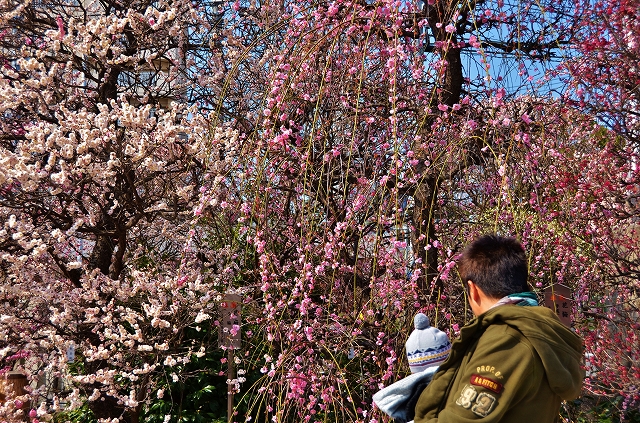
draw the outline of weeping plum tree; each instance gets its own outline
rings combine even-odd
[[[474,234],[489,230],[520,235],[535,212],[528,202],[533,187],[525,185],[511,197],[510,167],[534,141],[545,143],[544,131],[562,127],[566,122],[548,116],[554,101],[537,91],[535,65],[542,71],[571,36],[571,15],[558,5],[518,13],[517,5],[437,3],[425,5],[391,2],[341,2],[310,4],[297,2],[262,5],[265,16],[279,18],[265,26],[270,49],[261,61],[269,85],[254,130],[246,135],[235,173],[218,176],[241,184],[234,202],[217,202],[209,212],[215,215],[230,207],[243,211],[238,231],[247,236],[256,271],[244,273],[248,295],[258,300],[263,312],[255,321],[262,336],[251,349],[250,360],[265,374],[246,396],[250,416],[287,421],[325,419],[350,422],[378,418],[370,408],[370,394],[402,371],[402,348],[413,313],[420,308],[436,314],[437,323],[454,331],[466,318],[461,286],[452,271],[456,251]],[[497,66],[488,58],[508,53],[514,62]],[[244,57],[251,60],[253,44]]]
[[[273,13],[286,21],[287,32],[276,33],[282,46],[268,63],[270,86],[258,128],[246,138],[250,151],[241,205],[246,215],[241,229],[254,245],[259,272],[254,279],[263,293],[264,316],[257,321],[266,337],[251,359],[263,363],[264,378],[255,385],[249,414],[284,420],[325,418],[349,421],[372,419],[368,395],[402,371],[400,356],[412,313],[420,308],[434,314],[439,324],[454,333],[467,317],[462,290],[452,271],[456,251],[475,235],[489,231],[518,235],[529,248],[533,287],[538,291],[562,282],[574,289],[575,323],[592,351],[603,346],[602,338],[592,336],[592,304],[618,290],[626,301],[634,298],[635,280],[626,278],[621,284],[606,283],[615,268],[631,258],[636,240],[632,213],[611,214],[611,209],[625,209],[626,189],[637,185],[633,145],[616,143],[616,130],[604,129],[588,108],[574,109],[569,106],[580,93],[563,86],[562,65],[577,50],[563,51],[564,45],[578,46],[573,5],[513,5],[482,3],[465,4],[353,3],[336,2],[324,5],[276,5]],[[637,376],[634,352],[626,349],[626,362],[587,386],[601,394],[598,383],[611,387],[614,378],[625,381],[615,391],[632,403]],[[623,339],[633,346],[638,336],[632,308],[623,310],[629,318],[610,340]],[[597,243],[606,240],[626,256],[603,256]],[[603,223],[599,237],[585,236],[585,229]],[[605,238],[624,230],[625,238]]]

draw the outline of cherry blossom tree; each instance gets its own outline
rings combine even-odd
[[[638,143],[638,88],[639,71],[637,65],[640,54],[640,48],[638,20],[638,3],[634,1],[611,2],[599,1],[592,4],[580,5],[579,13],[582,18],[579,35],[579,58],[568,63],[567,67],[575,85],[574,98],[577,107],[590,110],[608,127],[632,142]]]
[[[569,249],[562,263],[576,261],[569,258],[570,245],[581,250],[582,267],[591,265],[588,278],[578,277],[581,285],[579,300],[588,324],[585,331],[586,348],[594,370],[587,384],[589,393],[620,399],[617,403],[622,415],[637,408],[640,398],[637,388],[640,377],[639,357],[635,348],[639,334],[638,271],[638,211],[638,88],[639,76],[637,64],[640,56],[640,28],[637,20],[640,6],[637,1],[606,2],[578,5],[581,22],[577,36],[577,56],[565,64],[572,83],[566,99],[577,109],[594,116],[599,125],[583,135],[594,145],[580,150],[581,154],[572,153],[577,160],[572,160],[578,167],[566,167],[559,180],[567,194],[558,208],[572,218],[566,220],[566,236],[558,244]]]
[[[585,382],[585,409],[589,414],[597,401],[608,398],[619,408],[619,417],[633,411],[639,400],[636,387],[640,376],[636,345],[638,337],[638,259],[635,249],[637,242],[637,208],[633,205],[635,188],[638,184],[637,151],[634,144],[625,143],[615,132],[603,128],[595,118],[560,104],[542,108],[543,115],[536,118],[545,131],[535,131],[525,135],[522,154],[506,168],[504,178],[509,180],[509,186],[504,188],[505,201],[511,204],[495,221],[502,225],[511,223],[517,227],[530,256],[531,281],[535,288],[542,289],[559,284],[569,286],[573,293],[569,303],[573,309],[572,318],[574,327],[584,338],[589,374]]]
[[[20,369],[33,380],[26,398],[6,403],[2,413],[12,419],[26,412],[14,404],[42,404],[37,417],[45,420],[61,408],[72,409],[87,401],[95,417],[102,420],[117,418],[135,422],[157,379],[206,349],[204,345],[184,344],[184,330],[210,318],[223,278],[233,278],[233,266],[218,274],[209,269],[226,261],[223,247],[210,254],[199,251],[202,239],[195,235],[194,211],[201,206],[201,190],[216,184],[206,178],[208,154],[216,154],[211,143],[234,144],[238,134],[232,128],[213,128],[207,114],[199,112],[196,67],[201,65],[201,38],[212,38],[219,15],[210,4],[185,2],[87,2],[77,3],[3,2],[0,21],[2,129],[0,183],[2,278],[3,303],[1,337],[4,370]],[[52,391],[60,380],[65,384],[61,393]],[[220,59],[221,53],[207,57],[213,62]],[[46,377],[51,383],[36,382]]]

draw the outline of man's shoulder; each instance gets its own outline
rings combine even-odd
[[[492,350],[504,350],[506,354],[511,354],[515,353],[514,348],[520,348],[531,353],[534,351],[531,341],[516,327],[503,321],[495,321],[487,325],[478,340],[478,347],[482,350],[484,345]]]
[[[512,305],[503,305],[490,310],[480,317],[482,327],[486,330],[490,327],[508,325],[521,331],[524,329],[531,331],[537,327],[548,326],[558,327],[563,325],[553,311],[545,307],[539,306],[529,306],[525,307]]]
[[[492,321],[505,319],[509,320],[514,319],[543,319],[550,318],[556,314],[547,307],[539,306],[522,306],[507,304],[490,309],[483,315],[483,319]]]
[[[517,328],[510,324],[503,322],[493,322],[485,328],[481,336],[481,339],[492,338],[513,338],[519,340],[527,340],[523,335]]]

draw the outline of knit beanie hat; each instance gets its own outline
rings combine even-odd
[[[451,349],[451,344],[447,335],[436,328],[430,326],[429,318],[424,313],[418,313],[414,319],[415,330],[410,335],[406,343],[406,348],[407,356],[411,372],[416,373],[431,367],[437,367],[448,357]]]

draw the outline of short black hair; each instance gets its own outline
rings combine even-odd
[[[527,281],[528,277],[527,261],[525,251],[521,244],[515,238],[498,236],[493,234],[480,237],[467,246],[458,260],[458,270],[465,289],[468,279],[473,282],[488,296],[492,298],[501,298],[511,294],[530,291]]]

